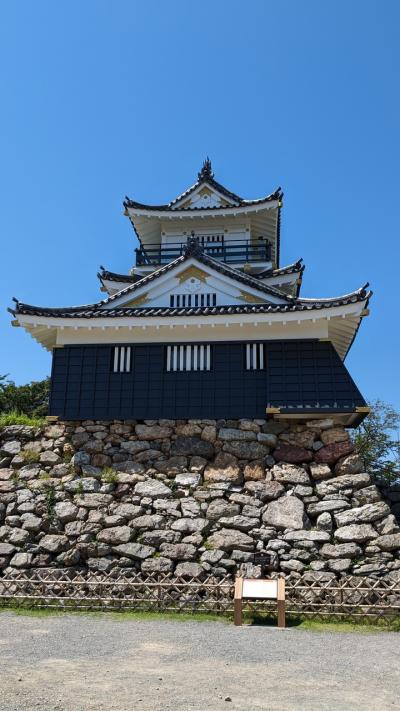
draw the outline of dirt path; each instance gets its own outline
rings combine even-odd
[[[0,710],[109,711],[205,711],[237,711],[275,710],[284,711],[339,711],[400,709],[400,636],[394,633],[362,634],[308,632],[294,629],[280,630],[263,627],[236,628],[222,623],[124,620],[107,617],[73,616],[34,618],[2,613],[0,617]]]

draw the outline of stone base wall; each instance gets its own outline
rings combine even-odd
[[[169,572],[190,577],[233,575],[240,570],[251,576],[283,574],[294,576],[318,572],[332,578],[345,575],[400,577],[400,529],[389,506],[364,469],[346,430],[329,419],[295,424],[262,420],[120,421],[109,422],[95,421],[57,423],[39,430],[22,426],[5,427],[0,433],[0,572],[39,567],[73,567],[103,572],[128,568],[150,572]]]

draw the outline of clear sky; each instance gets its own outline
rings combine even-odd
[[[399,370],[399,199],[400,185],[399,46],[400,2],[396,0],[303,0],[202,0],[201,4],[184,0],[22,0],[0,4],[0,233],[1,237],[0,322],[0,371],[20,383],[43,378],[50,370],[50,356],[21,329],[12,329],[6,309],[13,296],[32,304],[66,306],[97,301],[101,296],[96,275],[100,263],[114,271],[127,272],[134,262],[134,234],[121,209],[125,194],[145,202],[167,202],[193,182],[206,154],[212,158],[216,179],[244,197],[257,198],[281,185],[285,192],[282,225],[282,265],[303,257],[306,264],[303,296],[333,296],[351,291],[369,280],[374,291],[370,317],[365,319],[346,363],[364,395],[400,405]]]

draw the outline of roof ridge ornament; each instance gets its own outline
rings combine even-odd
[[[184,249],[184,256],[198,256],[203,254],[203,249],[199,241],[199,238],[195,236],[194,232],[192,232],[190,237],[187,238],[187,242]]]
[[[213,179],[214,178],[214,174],[212,168],[212,164],[210,158],[207,156],[203,163],[202,167],[198,174],[198,180],[201,181],[205,181],[209,179]]]

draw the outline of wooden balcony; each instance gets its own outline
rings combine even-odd
[[[246,241],[224,241],[222,235],[207,235],[207,240],[202,240],[200,235],[200,243],[205,254],[225,263],[232,264],[238,264],[258,262],[267,262],[271,261],[271,246],[268,241],[261,239],[256,242]],[[136,255],[136,266],[154,265],[155,266],[164,265],[174,260],[183,254],[185,249],[186,243],[177,243],[166,247],[162,247],[158,245],[150,245],[145,250],[143,247],[135,249]],[[212,237],[223,239],[217,240],[212,240]]]

